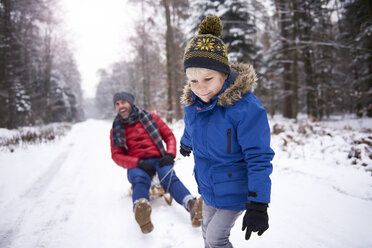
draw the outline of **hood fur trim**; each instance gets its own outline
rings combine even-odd
[[[256,84],[257,79],[256,74],[251,64],[246,64],[238,63],[234,63],[229,65],[232,69],[231,77],[232,75],[231,81],[229,85],[225,91],[220,95],[218,97],[217,105],[225,107],[227,106],[231,106],[242,98],[242,96],[254,88]],[[191,87],[189,82],[187,82],[183,90],[183,93],[181,97],[181,103],[189,106],[193,104],[194,102],[191,91]],[[237,78],[234,72],[234,70],[238,72]]]

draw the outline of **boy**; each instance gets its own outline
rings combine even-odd
[[[218,37],[222,32],[222,25],[220,19],[214,16],[208,16],[199,27],[199,34],[191,40],[186,49],[184,57],[184,67],[188,81],[181,100],[185,107],[185,127],[181,142],[180,152],[184,156],[188,156],[193,151],[195,165],[194,170],[199,192],[204,199],[202,214],[202,231],[205,247],[233,247],[229,240],[230,232],[236,220],[245,209],[242,230],[246,230],[245,239],[249,239],[252,231],[262,235],[268,228],[268,220],[267,209],[270,199],[271,181],[269,177],[272,171],[271,161],[274,155],[273,151],[270,147],[270,131],[265,110],[257,98],[251,91],[257,81],[254,70],[251,65],[237,64],[229,64],[226,47],[222,40]]]

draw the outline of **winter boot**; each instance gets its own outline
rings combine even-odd
[[[193,227],[197,227],[201,226],[202,216],[202,209],[203,201],[202,197],[197,198],[199,199],[193,198],[195,199],[190,199],[187,203],[187,208],[190,213],[192,225]]]
[[[135,216],[135,218],[141,229],[142,233],[146,234],[152,231],[154,227],[151,221],[151,206],[148,200],[144,198],[141,198],[136,201],[134,212]]]

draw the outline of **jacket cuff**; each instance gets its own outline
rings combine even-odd
[[[250,202],[251,203],[246,203],[246,209],[249,210],[254,210],[264,212],[266,212],[268,207],[268,204],[266,203]]]
[[[192,151],[192,147],[190,147],[182,143],[180,143],[181,148],[187,151]]]

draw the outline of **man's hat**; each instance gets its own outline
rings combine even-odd
[[[129,93],[125,92],[119,92],[114,94],[113,100],[114,106],[115,104],[118,100],[124,100],[128,102],[132,105],[134,105],[134,101],[135,99],[133,95]]]

